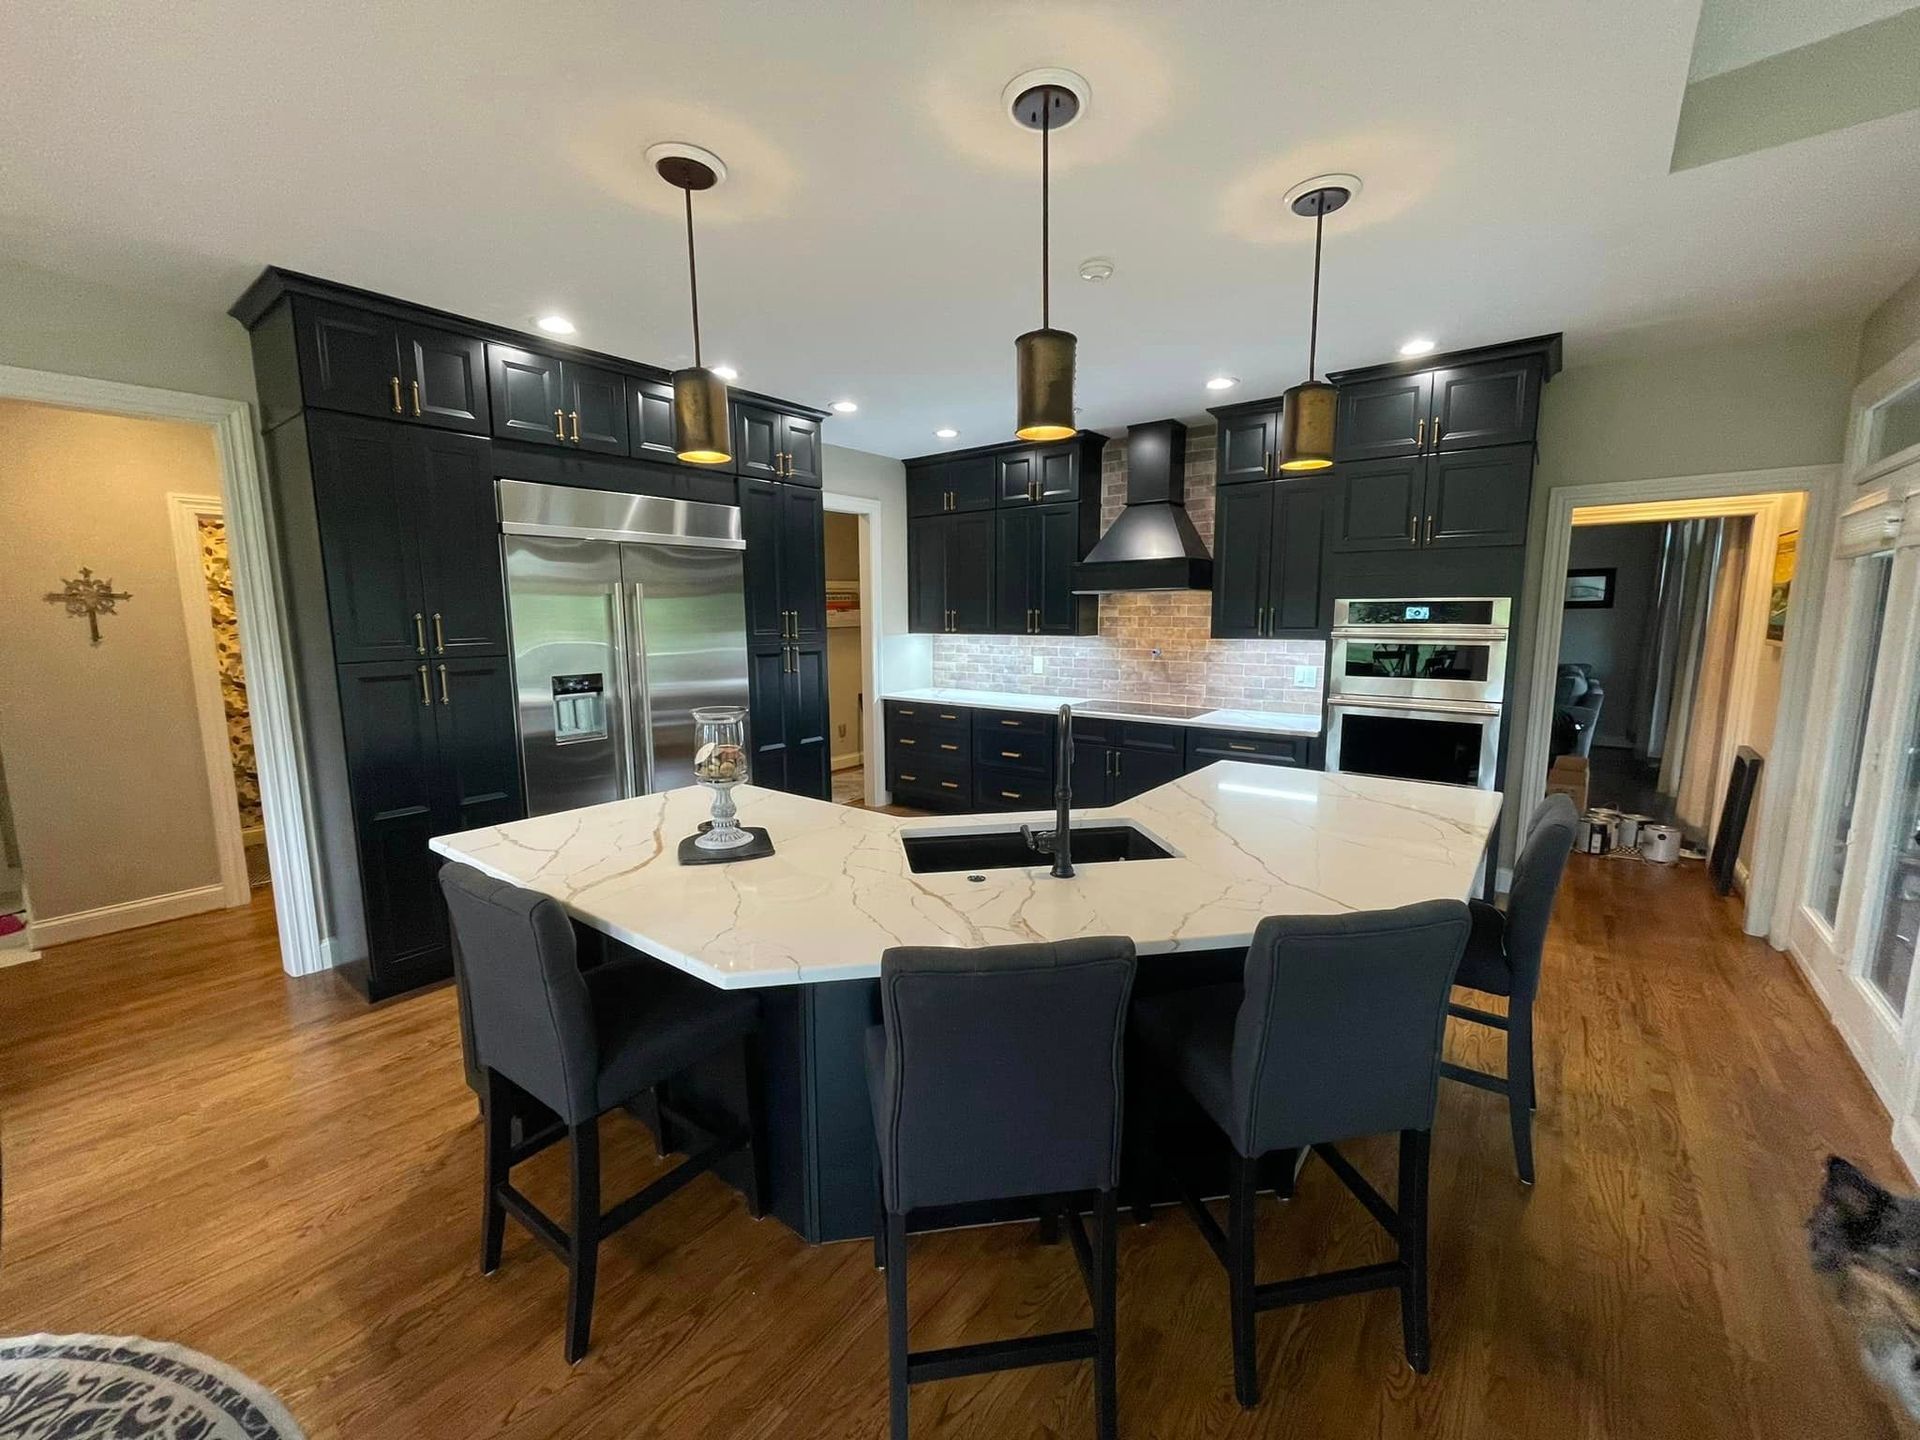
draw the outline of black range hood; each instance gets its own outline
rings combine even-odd
[[[1090,594],[1141,591],[1211,590],[1213,562],[1184,508],[1186,426],[1175,419],[1130,426],[1127,433],[1126,507],[1085,558],[1072,569],[1072,592]]]

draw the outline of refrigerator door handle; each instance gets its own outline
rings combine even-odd
[[[634,653],[622,587],[617,581],[609,588],[608,598],[612,612],[614,632],[614,651],[619,695],[624,697],[634,693],[635,678],[632,659]],[[643,792],[635,785],[637,775],[632,716],[629,711],[619,714],[621,741],[617,751],[621,768],[621,792],[624,797],[631,798]]]
[[[642,741],[641,755],[644,760],[643,782],[635,788],[634,794],[652,794],[654,789],[655,765],[653,719],[647,663],[644,612],[645,592],[642,582],[633,582],[630,587],[631,606],[630,653],[634,679],[628,692],[638,705],[638,731]]]

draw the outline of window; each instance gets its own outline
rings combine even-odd
[[[1859,558],[1851,563],[1847,584],[1845,640],[1846,651],[1836,683],[1836,722],[1823,785],[1827,817],[1816,833],[1816,858],[1809,895],[1811,906],[1830,928],[1836,923],[1854,815],[1866,731],[1886,609],[1893,557],[1888,551]]]
[[[1869,466],[1920,444],[1920,380],[1869,411],[1865,460]]]
[[[1894,826],[1879,922],[1867,964],[1867,977],[1898,1013],[1902,1011],[1920,940],[1920,697],[1905,736],[1904,771],[1893,806]]]

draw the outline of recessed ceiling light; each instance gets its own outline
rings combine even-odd
[[[950,439],[957,438],[959,434],[957,429],[950,427],[941,427],[934,431],[936,438],[945,439]]]
[[[561,336],[575,334],[576,326],[564,316],[557,314],[548,314],[538,317],[535,321],[537,328],[546,333]]]
[[[1415,357],[1430,353],[1436,349],[1436,342],[1429,338],[1422,337],[1412,339],[1402,344],[1399,349],[1399,354],[1404,357]]]
[[[831,403],[831,409],[842,414],[848,414],[855,413],[859,408],[856,402],[849,399],[842,399]]]
[[[722,364],[711,367],[714,374],[730,384],[738,379],[738,373],[733,367]]]
[[[1220,391],[1232,388],[1239,383],[1238,377],[1218,375],[1209,379],[1205,382],[1207,390]]]

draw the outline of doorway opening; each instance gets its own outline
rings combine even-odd
[[[104,412],[16,399],[0,399],[0,506],[10,521],[0,532],[0,603],[14,620],[0,636],[0,662],[9,678],[0,701],[0,739],[6,762],[0,821],[0,915],[20,914],[20,930],[0,919],[0,947],[40,949],[223,907],[273,904],[265,855],[266,817],[258,783],[216,433],[206,422]],[[247,830],[257,837],[250,868]]]
[[[828,638],[829,726],[833,802],[840,804],[866,804],[865,716],[869,701],[864,679],[868,589],[862,565],[861,531],[866,519],[858,514],[830,511],[824,515],[826,608]]]

